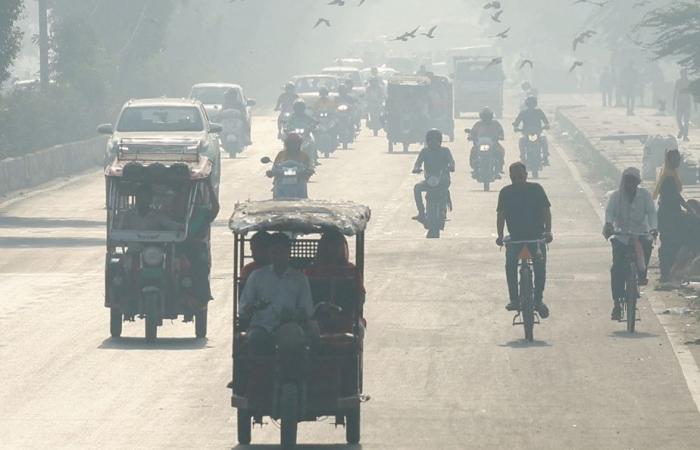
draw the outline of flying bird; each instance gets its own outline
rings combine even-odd
[[[367,0],[360,0],[359,4],[358,5],[358,6],[362,6],[365,2]]]
[[[345,4],[345,0],[333,0],[329,3],[327,4],[330,6],[335,5],[340,6],[344,6]]]
[[[588,39],[597,34],[597,32],[593,30],[588,30],[580,34],[574,39],[572,43],[574,53],[576,51],[579,44],[581,44],[585,43]]]
[[[497,9],[497,10],[501,8],[501,4],[500,1],[492,1],[484,5],[484,9],[488,10],[489,9]]]
[[[572,65],[569,70],[569,73],[573,72],[576,68],[583,66],[584,63],[581,61],[576,60]]]
[[[420,25],[410,32],[405,33],[406,38],[407,37],[414,38],[416,37],[416,34],[420,28]]]
[[[318,27],[322,24],[324,24],[328,27],[332,26],[331,25],[330,21],[327,19],[323,18],[319,18],[313,28],[314,29]]]
[[[435,37],[433,33],[439,27],[436,25],[435,25],[426,33],[422,33],[420,34],[427,37],[430,39],[436,38]]]
[[[499,23],[501,23],[500,17],[503,13],[504,12],[503,10],[499,10],[494,14],[490,16],[493,21]]]
[[[508,28],[492,37],[497,38],[499,38],[504,39],[508,37],[508,34],[511,28],[512,27],[508,27]]]
[[[491,67],[502,63],[502,57],[495,57],[497,58],[493,58],[484,69],[485,70],[490,68]]]
[[[533,63],[532,61],[528,59],[524,59],[520,64],[518,68],[518,70],[520,70],[524,68],[524,66],[529,65],[532,70],[534,67]]]

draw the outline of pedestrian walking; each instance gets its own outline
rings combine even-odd
[[[660,282],[664,283],[670,281],[671,270],[679,250],[683,246],[684,236],[684,215],[683,208],[688,207],[681,193],[683,188],[678,172],[681,161],[680,153],[677,148],[666,151],[664,166],[657,182],[653,195],[654,199],[658,199],[658,221],[660,236],[659,258],[661,275]]]

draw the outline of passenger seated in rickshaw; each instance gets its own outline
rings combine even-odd
[[[363,302],[365,291],[362,280],[358,275],[355,265],[349,261],[349,251],[347,241],[344,235],[335,229],[329,229],[323,233],[318,245],[315,261],[305,272],[310,280],[313,294],[315,303],[326,301],[334,304],[344,309],[338,314],[321,314],[319,317],[322,333],[351,331],[352,325],[342,319],[351,319],[352,309]]]
[[[143,185],[135,192],[135,208],[127,210],[118,220],[117,228],[124,230],[155,231],[176,231],[184,229],[184,224],[173,220],[166,215],[162,210],[153,208],[153,204],[154,194],[151,185]]]
[[[245,265],[241,270],[239,282],[241,287],[244,286],[248,278],[254,271],[270,264],[269,246],[272,235],[266,231],[262,230],[254,234],[250,240],[250,248],[253,261]]]
[[[248,278],[239,303],[239,314],[242,319],[249,319],[246,347],[252,354],[266,354],[271,352],[274,347],[274,332],[281,325],[288,322],[296,322],[302,327],[309,342],[315,344],[319,336],[318,326],[312,319],[314,308],[308,278],[301,272],[292,268],[290,264],[291,239],[283,233],[273,234],[270,240],[270,265],[254,271]]]

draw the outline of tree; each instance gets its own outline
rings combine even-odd
[[[0,0],[0,84],[8,79],[10,75],[9,69],[12,65],[17,54],[21,47],[21,41],[23,37],[23,33],[16,23],[24,7],[22,0]]]

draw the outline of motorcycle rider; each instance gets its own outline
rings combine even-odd
[[[497,237],[496,244],[501,247],[504,245],[504,226],[507,225],[512,241],[525,241],[543,239],[548,243],[552,242],[553,238],[551,231],[551,219],[550,203],[542,186],[536,183],[527,182],[527,167],[521,162],[516,162],[510,166],[509,171],[512,184],[503,188],[499,195],[497,210]],[[534,273],[534,295],[535,309],[543,319],[549,317],[549,310],[543,301],[543,295],[546,279],[546,247],[541,245],[538,252],[538,244],[525,244],[521,245],[508,245],[506,252],[506,273],[510,302],[505,306],[508,311],[519,311],[518,267],[518,257],[524,245],[528,245],[531,255],[542,255],[533,259]]]
[[[543,130],[549,129],[549,122],[545,114],[538,106],[538,101],[536,96],[530,95],[525,102],[526,109],[521,111],[513,123],[514,132],[517,132],[520,125],[522,124],[522,136],[519,143],[520,149],[521,161],[525,161],[526,153],[527,136],[530,134],[536,134],[540,136],[543,163],[544,167],[549,165],[549,155],[548,142],[545,135],[541,135]]]
[[[281,135],[282,127],[282,123],[281,119],[283,114],[292,112],[294,103],[300,99],[299,95],[296,92],[296,88],[295,83],[289,82],[284,86],[284,91],[278,98],[278,100],[274,110],[280,112],[280,115],[278,119],[278,135]]]
[[[350,108],[351,116],[353,119],[355,128],[359,130],[357,120],[358,116],[357,113],[357,101],[352,94],[351,96],[352,88],[348,86],[353,84],[351,80],[346,80],[346,82],[339,85],[338,90],[337,105],[345,104]]]
[[[324,86],[319,89],[319,97],[313,106],[313,110],[315,114],[323,112],[334,114],[336,105],[334,100],[329,96],[329,91],[327,87]]]
[[[493,111],[486,106],[479,114],[480,120],[474,124],[469,134],[469,139],[473,144],[470,154],[470,167],[475,170],[476,157],[479,150],[478,147],[479,140],[482,138],[490,138],[495,144],[493,149],[496,153],[497,157],[498,174],[497,178],[501,179],[500,174],[503,174],[505,151],[500,142],[504,140],[504,130],[499,121],[495,120]]]
[[[658,234],[657,210],[650,192],[639,186],[641,182],[640,171],[632,166],[623,171],[620,188],[610,196],[606,210],[606,221],[603,231],[604,238],[608,239],[616,233],[639,235],[638,240],[644,252],[645,266],[639,275],[640,285],[646,284],[647,278],[646,270],[652,251],[652,240],[647,237],[650,235],[655,238]],[[613,263],[611,269],[611,283],[613,302],[614,306],[611,315],[611,320],[621,320],[622,313],[619,300],[625,298],[625,286],[626,258],[627,252],[635,250],[629,247],[635,245],[632,236],[615,236],[611,241],[613,253]]]
[[[300,198],[308,198],[307,185],[309,179],[314,173],[313,164],[309,156],[305,153],[301,151],[303,140],[301,136],[295,133],[290,133],[286,138],[284,144],[285,146],[284,150],[280,151],[274,160],[273,167],[280,165],[287,161],[295,161],[299,163],[303,166],[304,170],[299,176],[299,181],[304,184],[301,188]],[[265,175],[270,178],[275,178],[275,174],[273,170],[268,170]],[[277,180],[275,179],[274,183],[276,187]]]
[[[222,107],[222,111],[230,110],[229,109],[238,111],[243,119],[244,127],[244,132],[243,141],[247,147],[248,146],[252,145],[251,136],[251,125],[248,119],[247,105],[243,103],[237,91],[231,88],[230,88],[225,91]]]
[[[370,78],[366,92],[367,109],[370,117],[368,118],[368,128],[370,121],[378,120],[381,121],[381,112],[384,107],[386,97],[383,89],[381,80],[377,77]],[[371,117],[373,115],[377,115],[380,117]]]
[[[431,176],[436,176],[443,175],[440,187],[448,190],[451,183],[450,176],[450,172],[455,172],[455,162],[449,149],[442,146],[443,138],[442,132],[436,129],[432,129],[427,132],[425,139],[426,147],[422,149],[413,167],[413,173],[418,174],[424,165],[426,179],[418,183],[414,186],[414,197],[418,215],[411,218],[422,223],[426,221],[425,207],[423,198],[423,194],[431,189],[427,182],[427,178]]]

